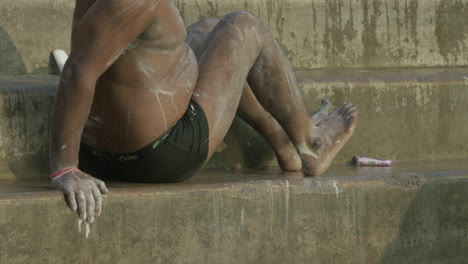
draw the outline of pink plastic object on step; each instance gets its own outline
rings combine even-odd
[[[393,161],[391,160],[387,160],[377,159],[365,157],[356,156],[355,158],[354,156],[356,166],[383,166],[388,167],[392,165]]]

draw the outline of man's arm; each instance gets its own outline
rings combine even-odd
[[[76,29],[79,23],[85,14],[96,1],[97,0],[75,0],[75,9],[74,11],[72,23],[71,37],[72,41],[76,34]],[[72,42],[73,45],[73,40]]]
[[[97,80],[115,61],[129,44],[143,31],[147,28],[155,15],[155,10],[159,0],[96,0],[74,29],[71,54],[64,68],[52,111],[50,127],[50,169],[52,173],[78,166],[78,155],[81,136],[92,103]],[[78,210],[79,217],[92,223],[95,213],[99,215],[101,200],[101,192],[107,191],[104,183],[82,172],[73,171],[53,179],[53,184],[66,194],[68,204],[72,210]]]

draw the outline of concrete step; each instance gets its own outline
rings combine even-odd
[[[298,72],[298,79],[311,112],[318,107],[321,98],[328,98],[336,106],[348,100],[358,106],[360,119],[354,136],[336,158],[335,163],[340,164],[350,161],[353,156],[359,155],[398,160],[435,160],[468,159],[468,127],[465,122],[468,118],[468,68],[445,68],[437,69],[361,70],[333,71],[316,71]],[[41,178],[47,177],[48,117],[59,78],[52,76],[0,76],[0,179],[16,178],[20,179]],[[244,167],[277,166],[276,160],[270,148],[260,136],[240,119],[236,119],[224,142],[210,162],[207,168],[226,167]]]
[[[58,83],[58,77],[47,75],[41,76],[0,76],[0,179],[25,178],[32,178],[37,177],[38,173],[43,174],[48,171],[48,125],[49,116]]]
[[[221,17],[228,13],[238,10],[248,10],[260,18],[285,49],[296,69],[392,67],[464,66],[468,65],[468,35],[463,33],[468,31],[468,0],[436,0],[432,1],[420,0],[392,0],[374,1],[366,0],[352,1],[330,0],[245,0],[241,1],[235,0],[211,1],[175,0],[187,25],[208,17]],[[59,48],[68,50],[74,1],[62,0],[1,0],[0,5],[0,74],[41,74],[49,72],[49,55],[52,50]]]
[[[275,170],[207,170],[185,183],[153,185],[114,183],[109,184],[112,194],[104,199],[104,213],[91,225],[89,237],[85,236],[85,226],[79,231],[75,214],[66,209],[62,194],[53,190],[47,182],[0,182],[0,263],[10,264],[23,263],[220,263],[395,263],[427,264],[432,263],[465,263],[468,256],[468,160],[446,162],[397,163],[393,168],[375,168],[333,167],[323,177],[305,178],[299,173],[282,173]]]

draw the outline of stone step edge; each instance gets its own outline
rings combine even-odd
[[[418,181],[411,177],[401,186],[392,181],[385,185],[380,183],[370,184],[365,180],[342,184],[334,182],[327,183],[308,180],[296,185],[293,181],[261,181],[257,184],[245,182],[232,186],[215,186],[211,189],[201,188],[199,192],[175,189],[171,192],[151,191],[157,188],[151,186],[138,192],[115,189],[113,194],[104,200],[103,214],[87,229],[66,206],[61,195],[51,192],[49,197],[14,200],[0,199],[0,229],[4,235],[0,241],[0,263],[95,263],[260,263],[285,263],[378,263],[389,259],[396,263],[432,263],[437,260],[441,263],[464,263],[467,257],[466,245],[468,177],[447,177],[431,175]]]
[[[271,179],[266,178],[246,180],[244,176],[240,181],[231,180],[225,181],[197,182],[197,177],[186,182],[177,184],[159,184],[125,183],[110,182],[109,186],[111,194],[104,199],[132,197],[140,198],[157,195],[169,192],[185,193],[215,191],[249,188],[253,188],[289,191],[297,187],[300,191],[325,195],[338,195],[345,189],[360,185],[373,186],[373,187],[384,186],[406,190],[415,190],[428,183],[468,181],[468,165],[466,169],[432,171],[384,172],[379,172],[356,176],[336,176],[314,177],[304,177],[299,173],[291,173],[285,174],[265,170],[243,169],[239,170],[225,169],[205,169],[200,174],[213,173],[223,175],[218,179],[223,179],[223,176],[229,176],[230,172],[242,173],[246,176],[253,173],[259,173],[267,177],[271,174]],[[58,191],[52,189],[52,185],[47,181],[37,181],[31,185],[51,186],[49,190],[30,191],[24,192],[0,193],[0,204],[15,201],[39,200],[43,201],[63,199],[63,195]],[[22,181],[0,181],[0,184],[12,185],[21,184]]]

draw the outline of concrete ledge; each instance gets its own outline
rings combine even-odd
[[[266,0],[235,0],[211,1],[175,0],[186,23],[190,24],[207,17],[221,17],[228,13],[239,10],[247,10],[259,17],[284,47],[296,69],[390,67],[468,66],[468,36],[462,32],[468,32],[468,0],[449,1],[445,0],[428,1],[424,0],[394,0],[372,1],[368,0],[350,1],[324,0],[286,0],[282,1]],[[43,74],[49,72],[49,55],[52,50],[59,48],[68,50],[74,1],[64,0],[1,0],[0,5],[0,74]]]
[[[300,84],[311,112],[317,107],[322,98],[328,98],[335,106],[349,100],[358,106],[360,117],[359,123],[354,136],[337,157],[335,163],[347,163],[354,155],[363,155],[400,160],[433,160],[464,159],[468,158],[468,126],[461,120],[468,120],[468,76],[466,68],[449,68],[445,69],[359,70],[337,71],[311,71],[298,73]],[[52,76],[16,77],[2,76],[0,82],[0,157],[0,179],[15,178],[21,179],[38,177],[43,178],[47,173],[48,118],[58,79]],[[224,167],[245,167],[276,166],[276,160],[270,148],[258,134],[241,120],[236,119],[223,144],[208,165],[209,168]]]
[[[325,177],[304,178],[298,173],[283,174],[272,171],[236,170],[208,170],[186,183],[163,185],[111,184],[111,195],[105,199],[103,215],[92,225],[89,239],[85,239],[85,226],[79,234],[76,216],[66,209],[60,192],[47,190],[46,185],[29,185],[29,189],[5,191],[0,196],[0,231],[3,235],[0,241],[0,262],[8,264],[21,263],[406,263],[463,263],[468,257],[468,207],[468,161],[454,162],[399,164],[392,169],[334,167]],[[3,188],[8,188],[8,183],[2,183]]]

